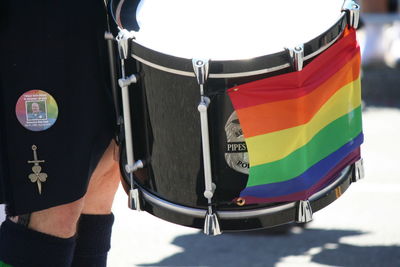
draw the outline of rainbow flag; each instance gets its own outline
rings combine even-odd
[[[246,187],[240,194],[247,204],[258,203],[305,200],[332,180],[345,167],[360,158],[359,148],[363,141],[361,113],[360,54],[354,30],[348,30],[339,41],[304,67],[302,71],[289,73],[244,84],[229,89],[228,93],[238,116],[244,135],[250,163],[249,175]]]

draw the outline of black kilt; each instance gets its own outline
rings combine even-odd
[[[77,200],[85,194],[89,179],[100,158],[113,137],[114,131],[114,114],[108,76],[106,48],[104,33],[107,28],[106,11],[102,0],[71,1],[67,0],[2,0],[0,4],[0,149],[0,201],[5,201],[8,205],[8,210],[11,215],[28,213]],[[42,90],[51,95],[58,105],[58,118],[52,127],[42,131],[33,131],[25,128],[16,117],[16,104],[21,95],[31,90]],[[30,176],[33,172],[34,148],[35,146],[40,168],[35,174],[46,173],[46,182],[41,182],[41,194],[39,194],[38,182],[32,182]]]

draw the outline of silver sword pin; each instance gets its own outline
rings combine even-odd
[[[27,162],[30,164],[34,164],[32,167],[33,174],[32,172],[28,177],[32,183],[37,183],[39,193],[41,196],[42,188],[42,183],[46,181],[48,176],[46,173],[42,173],[42,168],[39,164],[39,163],[43,163],[46,161],[44,160],[39,160],[37,154],[37,147],[36,145],[32,145],[33,155],[34,160],[31,160]]]

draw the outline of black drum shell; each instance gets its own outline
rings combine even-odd
[[[203,228],[204,224],[204,216],[208,208],[207,199],[203,196],[204,186],[203,158],[201,143],[200,116],[197,109],[200,99],[200,91],[196,79],[162,71],[130,59],[127,63],[127,70],[132,73],[139,73],[139,82],[130,87],[131,112],[133,128],[134,155],[136,160],[140,159],[145,162],[145,167],[134,172],[134,184],[140,188],[143,209],[159,218],[185,226]],[[240,231],[267,228],[296,221],[297,203],[273,203],[239,206],[233,201],[246,185],[247,176],[232,169],[226,164],[224,156],[227,141],[224,126],[233,109],[225,90],[248,80],[275,75],[270,73],[262,76],[230,79],[208,79],[205,92],[211,99],[208,113],[210,128],[210,138],[213,180],[217,187],[213,200],[213,207],[219,215],[221,228],[225,231]],[[338,198],[337,189],[342,193],[350,186],[355,167],[351,167],[337,179],[341,181],[331,190],[324,193],[311,201],[312,211],[317,211],[328,205]],[[124,189],[129,193],[130,187],[129,176],[125,170],[126,158],[124,149],[122,149],[121,162]],[[247,212],[254,214],[248,217],[239,214]],[[227,217],[224,213],[231,213]],[[195,211],[192,215],[191,210]]]
[[[139,187],[142,196],[141,200],[143,209],[158,217],[181,225],[199,228],[204,227],[204,216],[208,208],[207,200],[203,195],[205,189],[200,119],[200,115],[197,107],[200,101],[200,88],[195,76],[181,75],[179,72],[193,72],[191,60],[179,58],[149,49],[132,40],[130,48],[131,57],[125,61],[126,73],[139,75],[138,83],[130,86],[130,94],[134,158],[145,162],[144,168],[134,172],[134,186]],[[274,203],[239,206],[234,201],[247,184],[247,175],[234,170],[226,164],[225,156],[227,144],[225,125],[234,110],[226,90],[240,84],[293,71],[288,50],[278,53],[248,60],[236,60],[210,63],[210,73],[218,75],[239,72],[255,72],[252,74],[218,78],[209,77],[205,85],[205,95],[211,99],[208,112],[212,173],[213,181],[216,185],[212,206],[219,216],[221,228],[225,231],[235,231],[257,229],[271,227],[295,221],[297,212],[297,203]],[[304,45],[305,57],[312,54],[339,38],[347,24],[346,16],[341,16],[337,23],[324,33]],[[355,172],[352,167],[338,176],[340,181],[333,189],[322,194],[310,201],[314,212],[321,209],[339,197],[334,188],[340,188],[340,192],[344,192],[350,184]],[[121,166],[124,187],[127,192],[131,189],[129,175],[125,172],[126,157],[123,149],[121,155]],[[122,8],[119,27],[127,25],[128,30],[138,30],[136,22],[130,21],[129,25],[125,23],[124,13],[127,9]],[[262,69],[269,69],[285,65],[272,71],[257,73]],[[116,3],[110,7],[115,12]]]
[[[200,90],[196,78],[183,76],[166,72],[132,61],[136,65],[130,67],[138,72],[140,76],[139,82],[131,87],[131,112],[133,127],[133,134],[135,159],[143,159],[146,163],[146,167],[135,173],[135,179],[139,185],[155,195],[170,202],[194,208],[207,208],[207,200],[203,195],[205,189],[204,180],[203,160],[200,123],[200,116],[197,107],[200,101]],[[225,90],[252,78],[258,80],[261,76],[251,77],[228,79],[209,79],[205,87],[206,94],[211,100],[208,112],[213,181],[217,186],[214,199],[216,205],[235,209],[241,208],[231,201],[238,197],[241,190],[247,185],[247,175],[234,170],[227,165],[225,159],[227,140],[224,128],[229,117],[234,111],[228,95]]]

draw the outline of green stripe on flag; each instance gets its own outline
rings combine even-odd
[[[355,138],[362,131],[361,110],[361,106],[357,107],[357,108],[334,121],[325,127],[312,138],[309,143],[298,149],[283,159],[265,164],[250,167],[247,187],[286,181],[298,176],[315,164],[335,151],[348,142]]]

